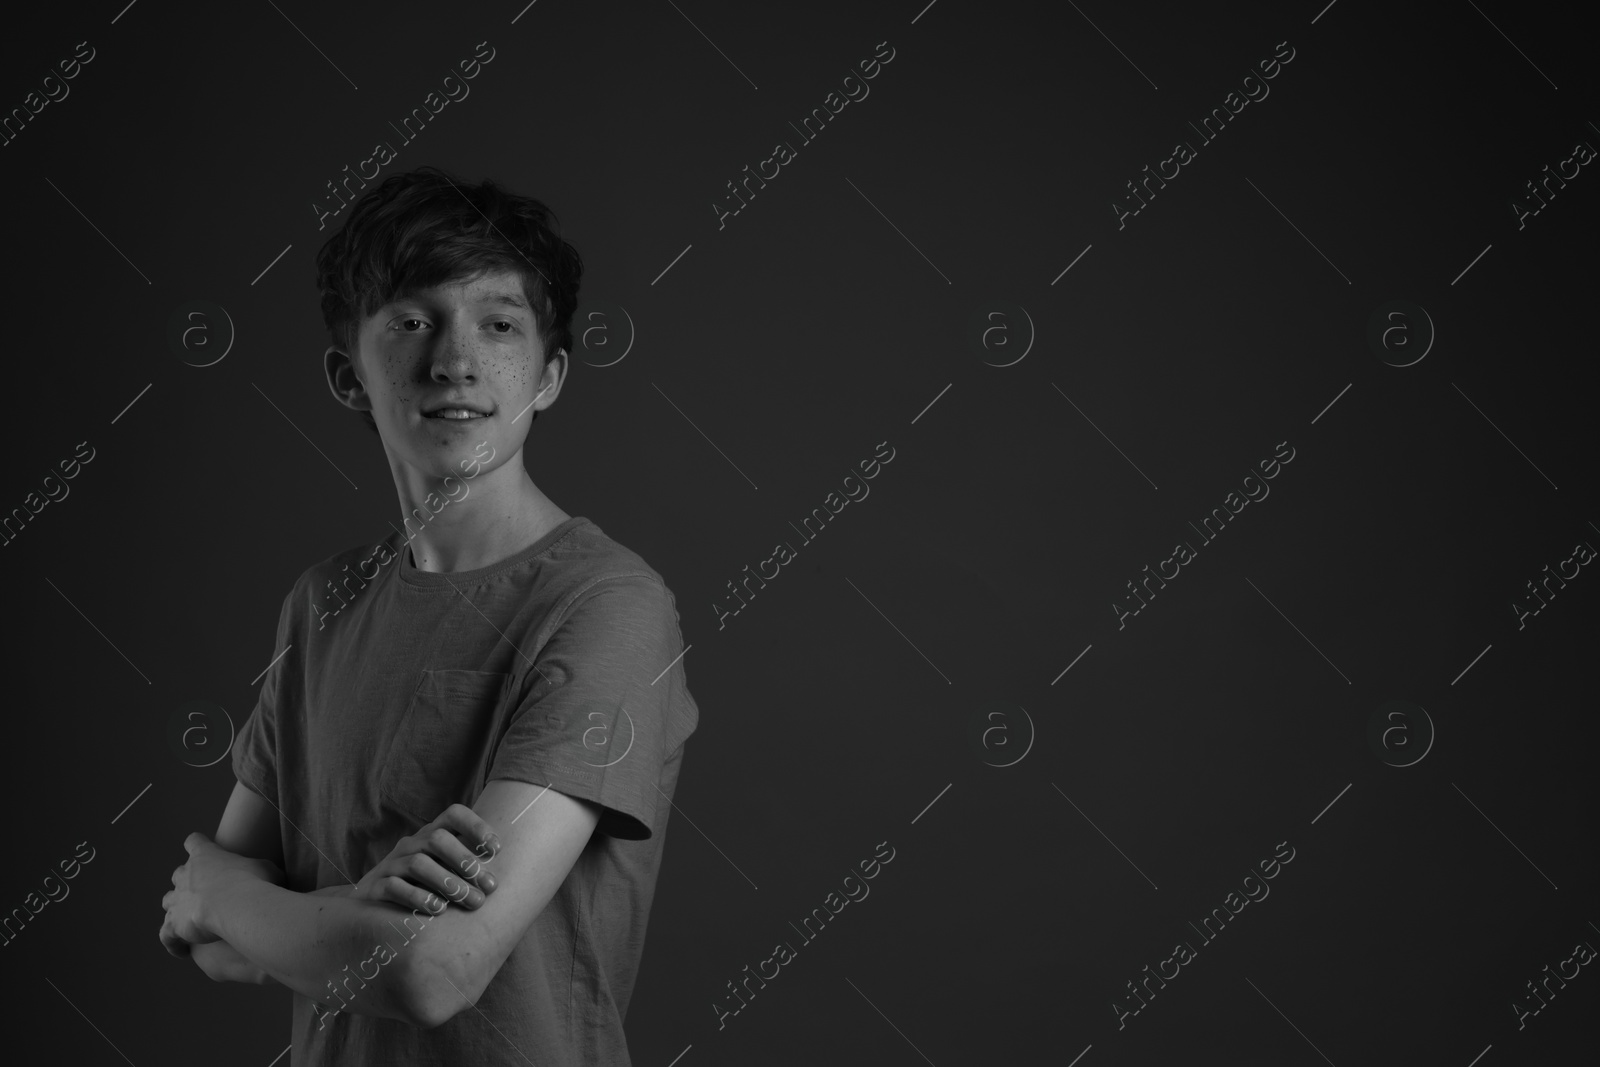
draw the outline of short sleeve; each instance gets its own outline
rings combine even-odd
[[[676,609],[670,591],[652,575],[634,574],[594,580],[575,596],[573,604],[540,651],[493,756],[487,779],[506,778],[550,787],[605,807],[597,831],[624,840],[651,838],[659,805],[666,805],[658,786],[664,765],[692,728],[680,656],[683,650]]]
[[[255,707],[236,737],[232,751],[231,765],[237,779],[276,805],[280,803],[278,793],[278,761],[277,757],[278,719],[282,691],[281,680],[289,666],[285,653],[289,646],[294,594],[293,588],[282,601],[271,663],[265,674]]]

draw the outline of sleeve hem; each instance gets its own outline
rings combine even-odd
[[[266,788],[264,784],[271,781],[271,777],[263,772],[264,768],[241,761],[233,766],[236,780],[265,799],[277,809],[278,801],[275,788]]]

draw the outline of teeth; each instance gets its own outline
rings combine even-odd
[[[430,414],[430,417],[435,417],[457,419],[477,418],[484,417],[482,414],[461,409],[441,409]]]

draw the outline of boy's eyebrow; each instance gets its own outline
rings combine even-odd
[[[533,311],[526,299],[521,294],[503,291],[494,291],[480,296],[480,302],[495,303],[516,307],[528,311]]]

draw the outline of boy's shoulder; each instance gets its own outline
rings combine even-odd
[[[576,516],[562,524],[566,529],[535,555],[517,565],[532,571],[536,568],[541,579],[568,594],[577,593],[600,581],[616,578],[644,578],[666,590],[665,579],[640,554],[608,535],[602,528],[586,517]]]
[[[500,562],[478,570],[484,577],[509,571],[537,572],[538,580],[555,591],[573,592],[609,578],[644,577],[659,585],[671,595],[661,574],[638,553],[606,534],[604,530],[587,517],[576,516],[564,521],[552,540],[546,538]],[[378,580],[380,576],[401,570],[401,557],[409,551],[407,540],[397,532],[383,538],[345,548],[307,567],[295,582],[294,596],[333,600],[330,590],[341,591]]]

